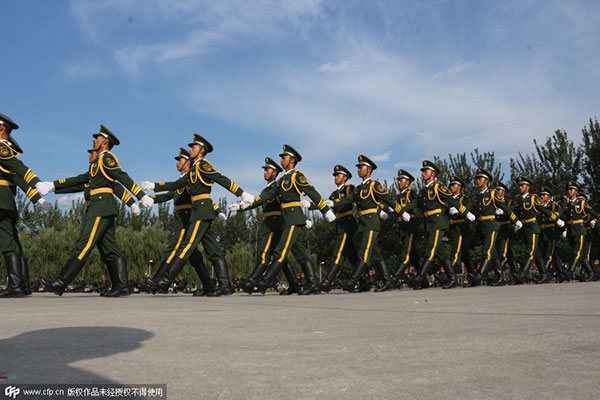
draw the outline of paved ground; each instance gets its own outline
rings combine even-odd
[[[169,399],[370,399],[600,399],[600,283],[570,283],[508,287],[416,291],[408,290],[350,295],[343,293],[316,296],[238,295],[215,299],[197,298],[187,295],[137,295],[121,299],[108,299],[90,295],[66,295],[36,294],[32,298],[0,300],[0,370],[8,375],[0,383],[167,383]]]

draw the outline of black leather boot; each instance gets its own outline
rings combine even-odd
[[[582,266],[582,270],[586,271],[585,277],[583,274],[580,278],[580,281],[584,282],[588,282],[595,281],[598,279],[596,275],[594,270],[588,260],[584,259],[580,260]]]
[[[489,278],[488,277],[489,271],[492,265],[492,260],[488,259],[485,259],[482,264],[481,264],[479,273],[473,277],[480,283],[483,282],[489,282]]]
[[[494,259],[494,268],[497,278],[494,282],[489,285],[497,287],[499,286],[503,286],[507,283],[506,282],[504,278],[504,262],[498,259]]]
[[[467,273],[466,276],[467,284],[463,286],[465,287],[474,287],[478,285],[479,281],[477,278],[478,276],[473,260],[470,257],[465,263],[465,268]]]
[[[189,261],[190,261],[196,272],[199,277],[202,284],[202,289],[198,289],[193,292],[193,296],[206,296],[210,293],[215,292],[215,288],[213,284],[207,267],[201,255],[197,258],[191,256]]]
[[[261,276],[263,275],[267,265],[260,262],[258,262],[254,268],[246,281],[242,286],[245,293],[251,294],[255,291],[256,283]]]
[[[290,264],[287,260],[283,262],[282,270],[288,282],[288,289],[284,290],[279,293],[281,295],[291,295],[299,292],[299,285],[295,273],[294,269],[293,269]]]
[[[303,289],[298,292],[298,295],[305,295],[316,294],[320,293],[320,287],[316,278],[313,265],[311,261],[305,261],[301,263],[302,269],[305,277],[306,285]]]
[[[444,263],[444,268],[448,277],[449,282],[441,287],[443,288],[441,289],[450,289],[458,286],[458,284],[457,277],[455,273],[453,264],[451,260],[445,260]]]
[[[508,283],[510,285],[519,285],[524,283],[524,282],[521,276],[519,269],[515,263],[514,260],[509,258],[506,262],[507,263],[509,267],[510,279]]]
[[[51,279],[39,278],[45,290],[49,291],[61,296],[68,285],[79,273],[82,269],[84,265],[84,261],[82,261],[75,257],[74,257],[67,261],[67,263],[63,267],[57,278]]]
[[[25,295],[28,296],[32,295],[31,287],[30,286],[29,265],[29,259],[27,258],[22,257],[21,259],[22,269],[21,280],[22,278],[23,290]]]
[[[530,275],[530,271],[533,264],[533,260],[528,258],[522,270],[521,275],[521,279],[524,283],[525,282],[529,281]]]
[[[326,276],[321,283],[321,288],[320,286],[321,291],[323,291],[329,293],[333,284],[334,283],[338,273],[341,268],[338,264],[332,264],[331,268],[327,272]]]
[[[381,260],[377,262],[376,261],[375,266],[378,272],[381,276],[383,280],[383,285],[375,288],[374,292],[383,292],[394,289],[396,285],[396,283],[391,274],[384,260]]]
[[[286,262],[282,263],[275,260],[270,265],[265,274],[258,280],[256,285],[260,293],[265,294],[268,288],[275,280]]]
[[[408,264],[400,264],[397,269],[394,275],[394,280],[395,278],[397,288],[400,289],[403,283],[406,282],[408,283],[408,278],[407,280],[406,274],[411,266]]]
[[[351,293],[356,293],[360,290],[356,287],[364,272],[367,267],[363,260],[358,260],[356,263],[350,279],[342,282],[343,289]]]
[[[535,260],[538,265],[538,272],[539,270],[540,277],[536,282],[536,284],[542,284],[547,283],[551,281],[552,277],[549,272],[550,261],[549,260],[545,262],[541,260]]]
[[[127,268],[127,263],[125,258],[120,257],[110,262],[110,263],[114,270],[116,279],[113,283],[111,290],[106,293],[104,297],[120,297],[127,296],[131,294],[131,290],[129,284],[129,280]]]
[[[213,262],[216,278],[217,276],[218,288],[215,292],[206,294],[209,297],[215,297],[223,295],[229,295],[233,294],[233,290],[230,283],[229,274],[227,266],[225,259],[220,259]]]
[[[171,285],[174,280],[180,273],[183,269],[187,261],[187,260],[176,257],[172,259],[172,260],[166,273],[161,277],[157,281],[151,280],[149,282],[154,290],[163,293],[167,293]]]
[[[428,274],[433,267],[432,261],[425,259],[422,263],[420,268],[418,272],[413,279],[414,285],[412,290],[419,290],[428,288],[430,286],[428,278]]]
[[[15,297],[24,297],[25,293],[23,288],[22,277],[22,271],[23,269],[20,255],[15,254],[5,255],[5,260],[8,280],[8,284],[6,290],[1,293],[0,297],[4,298]]]
[[[110,287],[105,288],[104,290],[99,293],[99,296],[104,297],[114,286],[117,278],[116,277],[115,271],[113,267],[110,262],[103,258],[101,258],[102,261],[106,267],[109,275],[110,283]],[[140,279],[139,285],[140,289],[145,288],[144,283],[144,279]]]

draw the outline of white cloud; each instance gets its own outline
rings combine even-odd
[[[372,156],[371,159],[374,161],[389,161],[392,151],[387,151],[387,152],[380,154]]]
[[[56,199],[56,203],[58,207],[63,209],[67,209],[71,208],[73,204],[84,199],[84,197],[83,193],[79,193],[79,194],[68,196],[61,196]]]

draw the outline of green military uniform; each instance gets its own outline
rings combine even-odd
[[[513,203],[513,210],[523,225],[521,229],[521,234],[524,239],[527,257],[524,265],[523,274],[526,279],[534,260],[535,260],[541,276],[538,282],[541,283],[547,282],[551,278],[545,269],[545,266],[539,246],[539,242],[541,230],[539,219],[541,214],[546,215],[554,224],[558,219],[558,213],[554,213],[548,209],[544,207],[538,195],[528,193],[523,196],[516,198]],[[525,177],[521,176],[516,179],[516,183],[520,185],[525,184],[531,185],[531,181]]]
[[[499,227],[496,243],[496,249],[497,255],[502,263],[509,266],[511,275],[511,279],[509,284],[519,284],[523,282],[520,279],[520,274],[513,256],[512,248],[516,235],[515,231],[511,223],[511,219],[514,214],[512,210],[512,200],[508,200],[502,197],[510,211],[496,216]],[[508,187],[501,182],[495,183],[496,197],[499,198],[498,194],[498,190],[501,189],[508,193]]]
[[[314,268],[304,245],[298,240],[299,228],[306,225],[306,217],[300,205],[300,196],[307,195],[324,215],[331,210],[320,195],[307,179],[302,172],[291,168],[278,180],[276,184],[268,188],[262,195],[255,198],[256,206],[261,205],[277,196],[281,204],[283,221],[283,229],[281,237],[273,252],[273,260],[264,278],[252,283],[256,285],[262,293],[276,277],[281,269],[290,251],[293,251],[295,257],[300,263],[308,284],[307,288],[298,294],[310,294],[320,291],[314,272]],[[302,160],[301,156],[292,146],[284,145],[280,157],[287,156],[293,157],[298,163]]]
[[[384,283],[383,290],[390,289],[394,281],[386,266],[377,243],[377,238],[382,225],[379,214],[382,207],[386,206],[398,213],[401,207],[393,198],[389,191],[378,181],[369,177],[363,180],[355,189],[351,200],[354,202],[359,216],[357,232],[360,236],[358,252],[358,258],[350,279],[343,284],[345,290],[352,292],[357,291],[356,286],[369,263],[374,263],[383,279]],[[375,170],[378,166],[366,156],[359,155],[357,167],[365,165]]]
[[[564,229],[557,226],[545,212],[539,215],[539,222],[541,229],[539,244],[543,259],[545,263],[545,270],[550,272],[550,267],[553,266],[558,280],[569,280],[569,275],[562,269],[562,264],[556,253],[556,246]],[[559,215],[561,211],[558,205],[554,201],[550,200],[548,202],[543,204],[542,206],[548,209],[551,213],[550,215]],[[538,193],[540,196],[546,194],[552,197],[552,193],[548,187],[541,187]]]
[[[156,284],[161,288],[166,288],[180,272],[198,245],[209,231],[212,223],[217,215],[213,206],[213,202],[210,197],[213,184],[217,183],[237,196],[241,196],[245,191],[227,177],[223,175],[206,159],[198,157],[193,163],[189,172],[174,182],[166,182],[154,183],[154,191],[174,191],[188,188],[192,205],[189,217],[189,224],[185,234],[181,241],[176,253],[170,260],[168,272]],[[219,294],[231,294],[232,290],[229,279],[227,266],[223,257],[219,259],[214,266],[219,284]],[[213,147],[202,135],[194,134],[193,141],[188,146],[201,145],[208,153],[212,152]],[[211,242],[204,242],[205,251],[209,254],[222,255],[223,251],[219,245]]]
[[[448,271],[452,277],[457,266],[460,272],[462,272],[462,264],[464,263],[471,277],[472,275],[472,261],[469,252],[471,242],[470,237],[471,236],[470,227],[463,215],[457,213],[449,215],[450,226],[449,231],[450,246],[451,248],[450,255],[452,262],[452,271]],[[472,208],[472,202],[468,197],[461,193],[452,196],[469,212]],[[453,184],[457,184],[464,188],[465,184],[463,180],[456,176],[451,176],[449,186]]]
[[[111,151],[99,151],[98,157],[90,164],[89,171],[75,177],[62,179],[53,182],[54,189],[80,184],[89,184],[90,202],[86,217],[82,222],[79,238],[75,245],[72,258],[67,261],[57,278],[53,280],[42,279],[45,288],[61,296],[69,283],[82,269],[92,249],[96,246],[109,264],[116,280],[112,290],[105,295],[109,297],[116,297],[130,294],[126,261],[117,243],[115,233],[115,222],[118,212],[118,205],[114,195],[114,182],[118,181],[140,201],[146,195],[121,167],[117,158]],[[108,142],[110,147],[119,145],[119,139],[108,129],[102,124],[98,133],[94,134],[95,139],[102,135]]]
[[[6,263],[8,282],[7,289],[0,296],[5,297],[19,297],[29,293],[28,286],[28,275],[27,264],[23,262],[23,256],[16,226],[18,218],[18,213],[14,198],[16,194],[16,184],[23,190],[32,201],[37,203],[40,197],[35,187],[40,180],[31,170],[16,157],[22,151],[16,142],[10,135],[11,131],[18,129],[18,125],[7,116],[0,114],[0,124],[4,127],[9,139],[0,139],[0,247]]]
[[[435,181],[431,181],[422,188],[419,194],[417,202],[413,202],[402,208],[401,212],[412,210],[417,207],[421,209],[425,217],[425,233],[427,242],[425,256],[419,271],[414,277],[413,286],[416,289],[428,287],[427,275],[429,271],[433,266],[433,261],[437,258],[443,265],[447,271],[452,271],[452,263],[448,246],[445,245],[442,240],[446,236],[450,225],[448,217],[445,211],[446,207],[454,207],[460,215],[464,215],[468,213],[466,209],[457,199],[453,198],[451,192],[441,182]],[[424,160],[422,169],[432,169],[436,175],[440,172],[435,164],[430,161]]]
[[[414,211],[408,212],[410,220],[406,221],[399,215],[396,217],[398,225],[398,232],[399,240],[397,258],[398,265],[395,277],[398,281],[405,278],[407,272],[411,265],[418,265],[419,261],[418,257],[414,249],[416,245],[416,236],[418,232],[418,223],[415,217]],[[396,200],[401,207],[405,208],[408,204],[417,200],[417,195],[416,191],[409,188],[405,188],[399,193]],[[415,179],[410,173],[402,169],[399,169],[397,179],[407,179],[412,183]]]
[[[351,264],[356,264],[358,257],[358,252],[354,242],[354,237],[358,227],[356,219],[353,212],[353,195],[355,188],[353,184],[344,183],[331,193],[328,200],[331,201],[332,209],[336,216],[336,234],[333,255],[333,262],[328,271],[326,276],[321,283],[321,290],[329,292],[341,268],[340,264],[342,257],[346,257]],[[335,165],[333,175],[342,174],[346,176],[348,180],[352,178],[352,175],[348,169],[341,165]]]

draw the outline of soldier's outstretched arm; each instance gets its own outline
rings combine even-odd
[[[154,204],[163,203],[172,200],[174,197],[174,191],[170,191],[166,193],[156,194],[150,195],[150,197],[154,199]]]
[[[3,142],[0,142],[0,166],[13,172],[24,180],[28,184],[35,187],[40,180],[24,163],[17,158],[18,153],[14,150],[7,144]]]
[[[333,202],[334,204],[334,208],[339,207],[344,207],[353,203],[354,201],[354,186],[349,184],[345,188],[345,196],[341,198],[336,198]]]
[[[254,198],[254,202],[250,205],[242,209],[244,210],[248,210],[256,208],[262,205],[275,197],[277,193],[277,189],[276,185],[272,185],[262,190],[260,194]]]
[[[55,193],[73,193],[80,192],[85,190],[85,186],[89,181],[89,172],[88,172],[72,177],[60,179],[53,182],[52,183]]]
[[[41,197],[38,192],[36,188],[28,184],[24,179],[17,175],[10,175],[10,180],[20,188],[27,196],[31,202],[36,203],[41,199]]]
[[[501,209],[504,215],[508,215],[510,219],[511,222],[515,222],[517,220],[517,216],[516,215],[512,209],[506,202],[504,198],[500,198],[495,196],[495,193],[494,196],[494,203],[496,207],[496,209]]]
[[[239,197],[242,197],[243,200],[250,204],[253,202],[254,196],[252,196],[252,199],[248,198],[244,198],[243,194],[246,193],[245,191],[229,178],[223,175],[217,170],[206,160],[202,160],[195,166],[197,174],[201,175],[202,179],[206,180],[213,181],[232,193]]]
[[[297,184],[299,189],[307,196],[308,196],[324,216],[328,211],[331,211],[330,207],[326,203],[321,196],[314,187],[310,184],[306,178],[301,172],[297,172],[295,178]]]
[[[395,213],[400,213],[406,210],[406,206],[404,210],[399,203],[394,200],[391,194],[380,182],[377,181],[373,183],[373,192],[377,200],[381,202],[389,207],[394,210]]]

